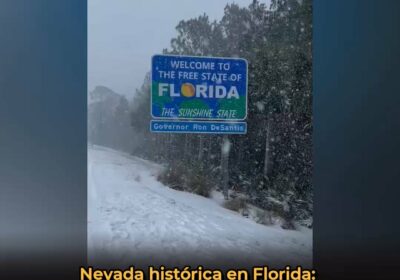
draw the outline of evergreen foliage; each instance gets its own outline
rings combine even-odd
[[[233,3],[226,6],[222,20],[211,22],[206,14],[193,19],[181,21],[177,26],[177,36],[171,40],[171,47],[163,50],[165,54],[200,55],[204,56],[239,57],[247,59],[249,63],[248,118],[248,135],[233,135],[228,137],[232,145],[229,157],[230,188],[247,196],[247,200],[258,207],[279,212],[288,223],[288,229],[293,220],[310,220],[312,216],[312,95],[312,0],[272,0],[270,8],[256,0],[245,9]],[[131,118],[132,126],[146,137],[144,143],[135,153],[156,161],[169,164],[170,168],[179,167],[180,176],[190,176],[187,174],[206,174],[200,178],[212,178],[212,188],[220,189],[222,135],[154,134],[149,133],[150,109],[150,89],[149,76],[146,76],[143,86],[139,89],[133,103]],[[176,177],[178,170],[170,171]]]

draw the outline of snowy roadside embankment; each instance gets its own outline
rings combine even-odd
[[[88,228],[89,264],[100,265],[104,261],[120,265],[136,265],[140,262],[156,265],[189,265],[226,263],[239,265],[245,263],[256,265],[302,265],[310,267],[312,260],[312,230],[304,228],[298,231],[288,231],[277,227],[261,225],[221,206],[214,200],[168,188],[156,180],[156,176],[162,169],[159,165],[110,149],[95,146],[88,149]]]

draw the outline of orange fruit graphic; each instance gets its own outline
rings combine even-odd
[[[188,97],[193,97],[195,94],[195,87],[190,83],[186,83],[182,84],[181,88],[181,92],[183,96]]]

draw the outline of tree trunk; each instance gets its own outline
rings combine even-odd
[[[270,147],[271,129],[271,119],[269,116],[267,120],[266,131],[265,152],[264,163],[264,167],[263,174],[265,178],[267,178],[270,172],[271,167],[270,156]]]
[[[188,136],[189,135],[185,134],[184,141],[184,149],[183,160],[186,161],[188,152]]]
[[[201,165],[201,163],[203,158],[204,148],[204,140],[203,136],[200,135],[199,138],[199,148],[198,159]]]
[[[211,135],[207,137],[208,141],[207,146],[207,159],[210,163],[212,156],[212,143],[213,139]]]
[[[224,135],[221,147],[221,166],[222,178],[223,192],[225,200],[228,200],[229,178],[229,160],[230,144],[229,139],[227,135]]]

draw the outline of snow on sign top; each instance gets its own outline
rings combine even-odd
[[[153,118],[172,119],[227,120],[242,120],[246,119],[247,111],[247,63],[246,59],[234,58],[200,57],[190,56],[156,55],[152,57],[151,85],[151,113]]]

